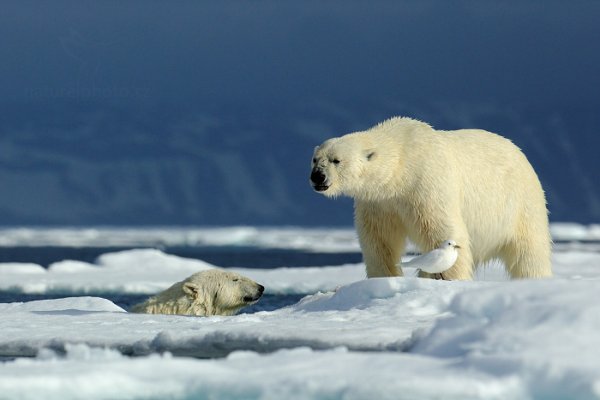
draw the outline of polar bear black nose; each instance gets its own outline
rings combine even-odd
[[[263,293],[265,288],[264,286],[259,284],[258,287],[259,294],[260,293],[262,294]]]
[[[324,174],[319,170],[315,168],[312,171],[310,178],[313,183],[317,185],[321,185],[325,182],[326,178]]]

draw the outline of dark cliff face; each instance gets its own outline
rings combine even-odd
[[[0,188],[0,224],[175,224],[230,225],[243,224],[348,225],[352,223],[352,205],[347,199],[328,200],[312,191],[308,182],[310,157],[314,146],[329,137],[366,128],[392,115],[405,115],[424,120],[439,129],[482,128],[502,134],[521,146],[536,170],[547,193],[552,221],[600,222],[599,150],[600,116],[600,54],[598,50],[600,5],[592,2],[566,6],[559,2],[523,2],[513,5],[431,2],[319,3],[262,2],[258,3],[129,2],[125,4],[65,1],[46,4],[5,1],[0,19],[0,86]]]

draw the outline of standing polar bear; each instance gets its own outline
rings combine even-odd
[[[233,315],[244,307],[256,303],[263,294],[264,287],[250,279],[236,273],[222,270],[216,268],[195,273],[181,282],[177,282],[167,289],[143,302],[132,307],[132,312],[154,314],[171,314],[205,316],[222,315]]]
[[[520,149],[503,137],[481,130],[436,131],[425,123],[408,118],[396,117],[383,122],[366,131],[353,133],[326,141],[315,149],[310,180],[314,189],[329,197],[347,195],[355,199],[355,221],[368,277],[402,276],[402,269],[396,267],[408,238],[423,251],[431,251],[449,237],[461,245],[455,265],[443,274],[446,279],[472,279],[477,265],[499,257],[504,263],[511,278],[551,277],[551,243],[545,197],[536,173]]]

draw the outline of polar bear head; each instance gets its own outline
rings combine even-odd
[[[310,178],[310,182],[314,190],[330,197],[345,195],[352,197],[359,197],[361,193],[365,192],[372,183],[373,164],[378,159],[378,153],[374,147],[369,145],[371,140],[363,133],[355,133],[327,140],[315,149],[312,160],[312,166]]]
[[[220,315],[233,315],[244,307],[253,304],[263,295],[264,287],[250,279],[236,273],[214,268],[196,273],[180,282],[176,283],[164,291],[152,297],[145,302],[133,307],[132,312],[159,314],[171,314],[205,316]]]
[[[236,273],[217,269],[213,269],[194,274],[182,282],[182,289],[189,302],[192,309],[201,311],[201,314],[193,313],[196,315],[233,315],[242,308],[248,305],[253,304],[263,295],[264,287],[250,279]]]

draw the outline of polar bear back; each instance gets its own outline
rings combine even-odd
[[[413,190],[422,193],[422,199],[427,198],[427,202],[436,199],[440,207],[447,207],[448,198],[457,197],[460,201],[461,216],[470,233],[471,248],[476,262],[485,262],[494,257],[503,244],[512,240],[524,217],[531,224],[541,223],[540,229],[546,229],[547,219],[546,201],[538,178],[530,163],[520,149],[508,139],[488,131],[476,129],[468,129],[449,131],[424,130],[412,132],[412,140],[426,141],[426,146],[419,145],[414,147],[408,159],[415,164],[410,170],[427,174],[429,181],[417,180]]]

